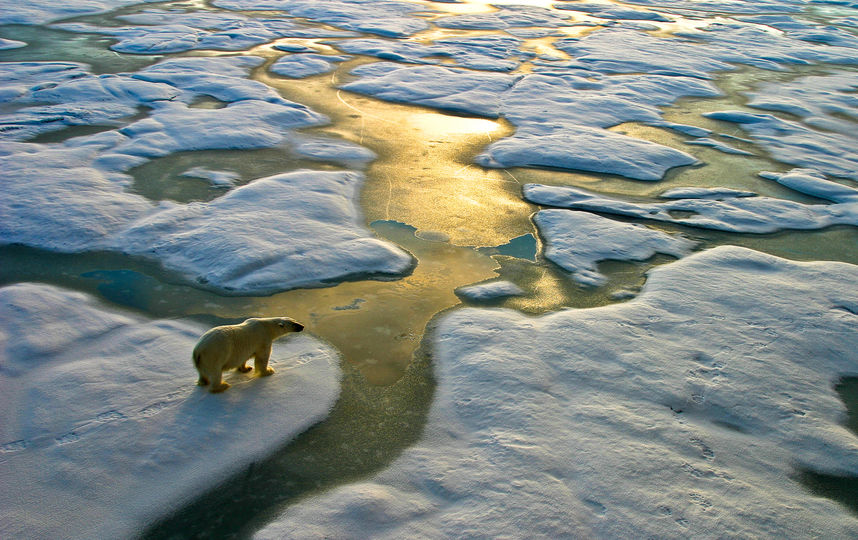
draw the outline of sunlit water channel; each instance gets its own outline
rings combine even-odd
[[[432,397],[431,347],[425,338],[436,315],[462,304],[455,288],[501,277],[524,289],[525,295],[491,303],[536,315],[556,309],[596,307],[618,301],[618,292],[640,290],[648,268],[674,260],[662,255],[642,263],[607,262],[599,266],[609,282],[599,289],[580,286],[541,255],[541,239],[530,218],[539,208],[522,200],[521,188],[524,183],[577,186],[598,192],[645,200],[676,186],[728,187],[807,202],[811,200],[756,176],[759,170],[783,171],[792,168],[768,158],[762,148],[743,143],[756,157],[735,156],[696,146],[692,151],[704,164],[671,171],[663,182],[643,183],[612,176],[543,169],[485,169],[473,164],[473,158],[489,143],[515,131],[506,121],[458,116],[420,107],[389,103],[336,89],[365,58],[344,62],[332,73],[296,80],[271,75],[266,67],[284,53],[265,45],[243,52],[268,58],[252,75],[288,98],[329,116],[332,124],[304,131],[347,139],[373,150],[379,157],[368,165],[359,203],[368,226],[380,237],[407,249],[419,261],[411,274],[400,279],[349,281],[325,288],[295,290],[264,297],[225,296],[200,288],[155,265],[110,253],[57,254],[18,246],[0,248],[0,284],[35,280],[89,292],[108,302],[158,318],[189,317],[215,324],[257,316],[289,315],[305,323],[311,333],[333,344],[341,353],[346,374],[340,398],[329,418],[272,455],[147,531],[145,537],[168,538],[192,535],[248,535],[290,502],[321,489],[366,476],[382,468],[419,437]],[[294,156],[281,148],[249,151],[185,152],[154,160],[132,172],[136,180],[131,189],[153,200],[167,199],[183,202],[214,199],[226,191],[179,173],[197,165],[238,173],[243,184],[259,177],[302,168],[341,170],[353,164],[311,161]],[[134,71],[159,58],[110,52],[111,39],[40,28],[15,26],[0,28],[0,36],[32,43],[23,49],[0,52],[0,60],[61,60],[88,62],[96,73]],[[767,235],[737,235],[669,225],[651,225],[672,232],[680,232],[700,242],[700,249],[734,243],[797,260],[839,260],[858,264],[858,231],[848,227]],[[726,96],[712,99],[684,99],[664,111],[665,119],[743,136],[739,128],[700,117],[701,112],[745,107],[741,93],[764,81],[795,77],[807,71],[775,73],[742,67],[715,80]],[[684,137],[672,131],[625,123],[612,130],[689,151]],[[75,128],[42,136],[37,142],[56,142],[101,128]],[[486,4],[436,4],[432,7],[460,13],[485,11]],[[329,40],[288,40],[321,50],[333,52]],[[131,7],[116,13],[128,13],[147,8],[192,5],[178,2]],[[77,20],[117,23],[110,15]],[[550,40],[533,40],[532,48],[550,48]],[[481,32],[443,31],[442,35],[467,35]],[[414,38],[420,40],[440,33],[434,29]],[[249,513],[231,511],[238,500]],[[217,102],[200,102],[195,106],[218,107]],[[545,6],[551,2],[514,2]],[[854,384],[841,391],[851,397]],[[189,358],[189,385],[194,380]]]

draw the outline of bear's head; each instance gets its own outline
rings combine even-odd
[[[267,320],[273,329],[273,333],[278,337],[290,333],[303,331],[304,327],[305,326],[292,319],[287,317],[274,317]]]

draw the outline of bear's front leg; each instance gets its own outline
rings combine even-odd
[[[254,356],[254,364],[255,372],[260,376],[268,376],[273,374],[274,372],[273,368],[268,367],[268,363],[271,351],[271,345],[269,344],[267,348],[257,352]]]

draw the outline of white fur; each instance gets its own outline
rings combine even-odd
[[[231,385],[221,380],[223,371],[234,368],[241,372],[248,372],[251,368],[245,365],[247,360],[253,357],[255,373],[262,377],[273,374],[274,370],[268,366],[272,343],[276,339],[288,333],[302,331],[304,326],[292,319],[284,317],[271,318],[251,318],[240,324],[215,327],[205,333],[194,348],[193,359],[200,376],[198,382],[202,387],[211,383],[211,392],[215,393],[225,391]]]

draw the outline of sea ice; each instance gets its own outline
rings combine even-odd
[[[108,240],[113,250],[154,260],[204,285],[242,294],[268,294],[290,288],[316,286],[357,276],[376,275],[402,275],[413,267],[413,257],[394,246],[371,236],[363,226],[353,202],[363,180],[361,173],[301,170],[256,180],[210,202],[181,205],[162,204],[162,208],[134,222]]]
[[[30,0],[23,2],[16,0],[0,0],[0,25],[15,24],[38,25],[61,19],[99,13],[108,12],[127,5],[162,1],[160,0],[92,0],[69,2],[58,2],[54,0]]]
[[[642,20],[664,22],[670,22],[673,20],[653,11],[638,10],[620,7],[614,4],[598,3],[574,2],[576,3],[558,3],[553,5],[556,9],[576,11],[584,12],[598,18],[618,20]]]
[[[553,133],[538,132],[532,133],[525,129],[519,129],[514,136],[494,143],[475,159],[476,163],[486,167],[540,166],[555,167],[601,173],[615,174],[638,180],[659,181],[667,170],[674,167],[694,164],[698,161],[693,156],[666,146],[600,129],[581,126],[565,126]]]
[[[217,396],[195,385],[197,375],[190,356],[195,343],[206,328],[196,323],[172,320],[151,321],[139,315],[103,306],[87,295],[46,285],[23,283],[0,288],[0,400],[4,417],[0,427],[0,475],[4,479],[0,499],[4,538],[131,538],[149,524],[263,457],[325,417],[339,394],[340,369],[336,350],[308,335],[298,334],[275,343],[271,358],[276,375],[262,379],[242,374],[226,375],[233,388]]]
[[[302,78],[329,72],[336,68],[335,63],[347,60],[350,56],[339,56],[315,54],[308,53],[306,54],[297,54],[289,55],[279,59],[269,67],[270,71],[278,75],[294,78]]]
[[[240,175],[231,171],[223,171],[211,170],[201,166],[199,167],[194,167],[182,173],[181,176],[196,178],[200,178],[206,180],[212,185],[218,187],[232,187],[239,181]]]
[[[257,534],[255,538],[449,538],[453,537],[630,538],[748,537],[845,538],[858,536],[858,518],[837,503],[809,493],[794,479],[796,468],[851,475],[858,475],[858,438],[841,424],[846,410],[831,386],[840,375],[857,373],[855,324],[858,311],[858,267],[836,262],[797,263],[737,247],[719,247],[652,270],[640,296],[626,303],[591,309],[569,309],[536,318],[510,310],[460,309],[442,317],[434,336],[436,392],[422,439],[377,476],[299,501]]]
[[[497,12],[447,16],[436,19],[432,22],[440,28],[482,30],[500,30],[504,29],[537,27],[542,28],[556,28],[573,24],[569,17],[552,10],[533,6],[519,5],[502,5]]]
[[[747,151],[736,148],[716,139],[706,137],[692,140],[688,140],[684,143],[691,145],[704,146],[712,148],[728,154],[741,155],[753,155],[752,153]]]
[[[658,108],[684,96],[712,96],[720,94],[708,81],[687,77],[670,77],[659,75],[595,76],[533,74],[515,77],[499,74],[485,74],[437,66],[412,67],[380,62],[359,67],[351,72],[361,78],[341,88],[371,95],[385,100],[418,104],[490,117],[503,116],[519,128],[513,136],[491,144],[476,160],[480,165],[492,167],[535,166],[557,167],[621,175],[640,180],[660,180],[668,168],[696,163],[696,159],[688,154],[665,146],[597,128],[611,126],[627,121],[640,121],[659,125],[663,123]]]
[[[430,27],[426,21],[413,15],[417,11],[424,9],[420,4],[390,0],[216,0],[212,3],[218,7],[235,10],[273,10],[284,11],[295,17],[304,18],[349,30],[399,38],[406,37]]]
[[[524,195],[527,200],[536,204],[619,215],[738,233],[769,233],[785,230],[815,230],[838,224],[858,226],[858,190],[825,179],[816,170],[794,169],[786,173],[763,172],[760,176],[773,180],[795,191],[830,201],[834,204],[806,204],[788,200],[768,197],[726,197],[719,200],[708,197],[706,192],[691,192],[689,198],[653,203],[638,203],[621,200],[571,187],[558,187],[530,184],[524,187]],[[675,197],[674,193],[668,192],[668,197]]]
[[[515,284],[511,282],[502,280],[456,288],[455,294],[461,298],[475,302],[487,302],[513,296],[519,296],[524,294],[523,290]]]
[[[659,252],[679,258],[690,254],[696,243],[690,240],[652,229],[643,225],[621,222],[586,212],[553,209],[538,211],[533,219],[546,243],[545,257],[572,274],[573,279],[585,285],[594,286],[604,285],[608,278],[597,271],[597,263],[607,260],[642,261],[650,258]]]
[[[15,40],[11,40],[3,38],[0,38],[0,50],[5,50],[19,48],[27,46],[27,43],[21,41]]]
[[[747,94],[750,99],[747,104],[755,108],[778,112],[785,112],[802,118],[803,122],[814,127],[819,127],[828,131],[836,131],[845,135],[855,134],[855,123],[858,119],[858,74],[848,71],[836,71],[829,74],[803,77],[788,82],[768,83]]]
[[[74,252],[103,247],[104,240],[135,219],[154,210],[153,203],[126,191],[126,184],[92,167],[97,151],[88,147],[73,148],[7,142],[0,144],[0,164],[4,177],[0,185],[0,244],[22,244],[64,252]]]
[[[341,86],[345,90],[368,94],[388,101],[409,103],[462,112],[470,113],[488,117],[497,117],[500,111],[500,101],[503,93],[511,87],[515,80],[513,76],[497,73],[482,73],[435,66],[423,66],[411,67],[389,62],[380,62],[355,68],[351,73],[362,78]]]
[[[788,164],[817,169],[825,174],[858,180],[858,154],[854,153],[858,141],[852,132],[844,133],[818,131],[798,122],[783,119],[767,114],[757,114],[738,111],[721,111],[703,114],[708,118],[736,123],[752,135],[753,139],[768,150],[774,158]]]

